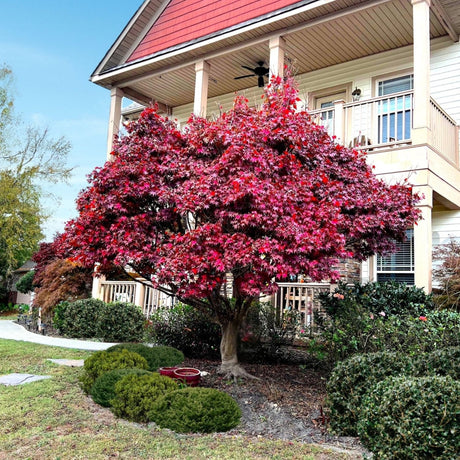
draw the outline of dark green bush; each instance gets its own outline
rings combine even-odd
[[[376,384],[367,394],[363,401],[358,428],[360,438],[364,445],[372,451],[376,459],[443,459],[448,460],[459,458],[460,452],[459,414],[460,406],[460,382],[447,377],[434,376],[420,378],[404,377],[391,377]]]
[[[58,317],[60,326],[59,329],[63,335],[80,338],[93,338],[97,337],[99,316],[106,304],[100,300],[91,298],[89,299],[82,299],[71,303],[62,309]]]
[[[137,342],[142,341],[144,332],[145,317],[143,315],[140,307],[134,305],[129,303],[119,302],[104,304],[98,317],[96,332],[96,337],[100,338],[104,341],[109,342]]]
[[[131,368],[129,369],[116,369],[104,373],[97,378],[91,388],[90,393],[94,401],[98,404],[104,407],[110,407],[111,401],[115,396],[115,385],[120,379],[129,374],[142,375],[148,374],[151,372],[141,369]]]
[[[60,302],[55,308],[54,311],[53,324],[54,328],[58,330],[62,333],[64,333],[63,331],[64,323],[66,315],[66,309],[70,306],[70,302],[66,301],[62,301],[64,302]]]
[[[126,350],[122,350],[114,352],[100,351],[95,353],[84,361],[83,374],[80,378],[83,390],[87,393],[89,393],[96,379],[104,373],[115,369],[136,368],[148,370],[148,363],[143,357],[136,353]]]
[[[387,317],[392,315],[407,316],[416,316],[425,315],[429,312],[435,309],[434,303],[431,295],[427,295],[424,290],[415,286],[411,286],[393,281],[387,282],[375,282],[364,284],[355,283],[354,285],[348,285],[341,282],[333,293],[322,293],[319,295],[322,308],[332,317],[343,315],[344,300],[362,306],[364,310],[375,315],[383,313]]]
[[[182,352],[172,347],[164,346],[157,346],[151,347],[143,344],[129,343],[114,345],[106,350],[110,352],[125,349],[137,353],[145,358],[148,363],[150,371],[156,371],[161,367],[173,367],[183,362],[184,356]]]
[[[188,357],[215,357],[219,356],[221,333],[220,326],[212,321],[208,316],[190,306],[182,304],[177,304],[171,309],[160,310],[150,318],[152,322],[151,331],[151,340],[160,345],[170,346],[179,349]]]
[[[111,400],[112,410],[116,416],[132,421],[139,422],[149,422],[148,414],[152,409],[157,399],[164,394],[178,389],[178,384],[174,379],[154,373],[147,375],[128,375],[119,380],[115,385],[115,397]]]
[[[432,375],[449,376],[455,380],[460,380],[460,347],[450,347],[434,351],[430,353],[418,354],[414,359],[415,370],[414,371],[417,376],[427,376]]]
[[[409,356],[399,353],[380,352],[371,354],[357,355],[337,364],[333,370],[327,384],[327,404],[330,410],[330,425],[332,430],[343,435],[356,436],[357,432],[356,426],[359,416],[363,397],[370,387],[389,376],[411,374],[414,368],[414,364]]]
[[[31,270],[21,277],[15,284],[17,291],[26,294],[34,290],[33,280],[35,275],[35,271]]]
[[[392,351],[400,351],[405,353],[417,355],[421,352],[430,352],[439,349],[455,346],[460,346],[460,313],[444,310],[442,311],[432,311],[425,316],[415,317],[403,317],[393,316],[381,324],[377,331],[380,346],[385,350]]]
[[[167,428],[180,433],[198,432],[202,433],[221,432],[230,430],[239,424],[241,416],[241,411],[237,403],[227,394],[217,390],[209,388],[196,388],[187,388],[168,393],[157,400],[149,414],[149,418],[162,428]]]

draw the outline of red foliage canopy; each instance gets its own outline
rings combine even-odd
[[[290,78],[284,83],[276,79],[268,86],[261,108],[251,108],[243,97],[237,97],[232,110],[213,121],[192,117],[183,131],[179,131],[174,122],[163,118],[153,109],[146,109],[138,121],[128,125],[128,135],[117,141],[112,160],[91,174],[89,187],[80,194],[78,201],[79,217],[68,224],[64,238],[76,261],[88,267],[99,261],[102,271],[112,263],[122,266],[129,265],[137,272],[151,279],[155,285],[167,286],[182,298],[208,298],[220,292],[227,274],[233,274],[233,296],[253,297],[277,289],[273,279],[300,272],[316,280],[338,277],[333,267],[338,258],[364,259],[370,255],[392,250],[394,239],[402,240],[406,231],[419,217],[414,205],[418,198],[407,185],[388,185],[373,174],[362,153],[335,143],[322,128],[312,122],[307,112],[296,110],[297,92]]]

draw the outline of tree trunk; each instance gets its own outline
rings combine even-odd
[[[236,378],[239,377],[256,378],[245,371],[240,365],[238,359],[238,352],[239,331],[243,320],[239,318],[235,318],[225,324],[221,324],[222,332],[222,337],[220,347],[221,357],[222,363],[219,372],[224,374],[227,376]]]

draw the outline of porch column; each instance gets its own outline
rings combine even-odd
[[[433,190],[428,186],[414,187],[414,192],[418,192],[424,196],[417,208],[421,210],[422,217],[414,227],[414,258],[415,268],[414,277],[416,286],[424,289],[429,294],[432,289],[432,219],[433,197]]]
[[[105,276],[102,275],[98,276],[93,275],[92,290],[92,298],[103,300],[102,289],[102,283],[106,280]]]
[[[143,283],[137,282],[136,283],[135,287],[136,285],[134,304],[142,308],[142,309],[144,313],[144,306],[145,290],[145,286]]]
[[[413,144],[422,144],[429,143],[431,139],[430,118],[430,8],[431,0],[412,0],[413,18],[413,35],[414,39],[413,50],[414,78],[414,100],[413,127],[411,135]]]
[[[193,113],[197,116],[205,118],[207,110],[208,86],[210,65],[204,60],[195,63],[195,85],[194,106]]]
[[[122,90],[117,87],[111,88],[111,98],[110,109],[109,122],[107,144],[107,160],[111,160],[111,153],[113,149],[113,145],[114,137],[118,134],[120,126],[121,120],[121,111],[122,99],[124,94]]]
[[[336,142],[340,144],[344,143],[344,106],[345,100],[338,100],[334,102],[334,131],[333,133],[336,137]]]
[[[270,73],[269,77],[276,76],[280,76],[282,79],[284,75],[284,61],[285,41],[283,37],[277,36],[278,37],[271,38],[269,42],[270,56],[270,61],[269,65]]]

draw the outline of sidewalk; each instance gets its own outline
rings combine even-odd
[[[36,343],[44,345],[56,346],[58,347],[94,351],[104,350],[116,344],[112,343],[94,342],[81,340],[69,339],[52,337],[44,335],[36,334],[26,330],[24,327],[10,320],[0,320],[0,339],[6,339]]]

